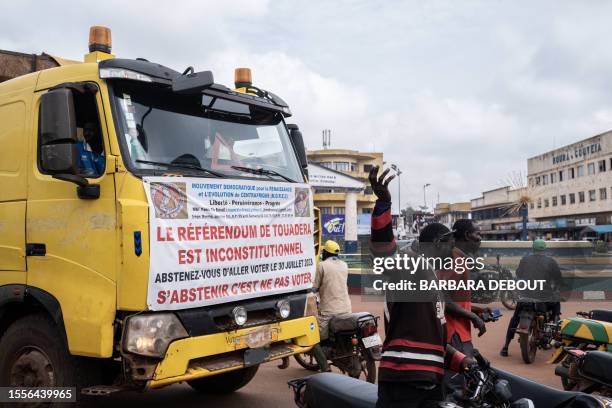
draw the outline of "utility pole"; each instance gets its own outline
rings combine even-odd
[[[401,217],[401,181],[400,177],[402,173],[402,172],[397,165],[391,163],[391,167],[394,171],[398,177],[398,217]]]
[[[431,184],[429,183],[427,183],[423,185],[424,203],[425,210],[427,210],[428,206],[427,207],[426,196],[426,188],[430,186]]]

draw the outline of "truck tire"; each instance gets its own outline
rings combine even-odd
[[[50,318],[44,315],[37,314],[24,317],[11,324],[0,340],[0,386],[47,387],[75,386],[79,376],[77,376],[75,360],[69,353],[57,328]]]
[[[253,366],[220,374],[188,381],[187,382],[191,387],[199,392],[211,394],[229,394],[247,385],[254,377],[260,365]]]

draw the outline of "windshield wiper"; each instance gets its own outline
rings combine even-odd
[[[231,166],[231,168],[236,170],[250,173],[260,175],[275,176],[280,177],[287,181],[292,183],[296,183],[296,181],[284,175],[273,170],[261,168],[253,168],[238,166]]]
[[[143,160],[138,159],[136,162],[146,164],[164,166],[169,167],[191,169],[196,170],[207,173],[216,177],[222,178],[226,178],[227,176],[221,173],[216,172],[212,170],[204,168],[194,164],[182,163],[170,163],[153,161]]]

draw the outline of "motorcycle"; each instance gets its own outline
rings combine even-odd
[[[565,390],[575,390],[580,384],[573,380],[570,375],[572,367],[576,365],[576,357],[570,354],[569,350],[612,352],[612,340],[607,333],[612,333],[612,311],[606,310],[594,310],[587,312],[577,312],[578,317],[563,319],[560,323],[559,338],[553,343],[557,349],[549,361],[549,363],[558,364],[554,371],[561,379],[562,385]]]
[[[505,290],[494,290],[482,289],[482,290],[473,290],[471,299],[473,303],[486,304],[500,300],[505,307],[510,310],[515,310],[518,296],[515,291]],[[475,282],[482,281],[484,282],[484,287],[487,288],[492,287],[487,283],[491,281],[508,280],[512,280],[514,279],[510,270],[501,265],[499,255],[497,255],[497,263],[493,266],[489,266],[491,269],[477,271],[475,270],[471,272],[471,277]]]
[[[612,354],[604,351],[585,351],[578,349],[569,347],[565,347],[568,356],[564,360],[564,364],[560,365],[555,368],[555,374],[566,379],[564,386],[571,383],[573,390],[589,393],[596,393],[603,396],[612,397]]]
[[[376,368],[375,361],[380,360],[382,341],[378,333],[378,317],[366,312],[342,314],[335,316],[329,321],[329,338],[321,342],[321,346],[330,364],[336,366],[341,372],[357,379],[363,373],[367,381],[373,384],[376,380]],[[312,371],[318,371],[320,368],[311,352],[294,355],[295,360],[303,367]]]
[[[452,398],[438,403],[439,408],[545,408],[599,408],[612,406],[612,399],[578,392],[561,391],[492,367],[486,359],[475,350],[474,354],[477,364],[471,367],[463,374],[466,378],[466,385],[463,391],[452,396]],[[375,408],[377,399],[377,387],[352,378],[330,373],[321,373],[309,377],[289,381],[288,383],[294,394],[294,402],[298,408]]]
[[[519,336],[519,342],[523,361],[528,364],[532,364],[535,360],[537,349],[549,349],[553,340],[556,336],[559,329],[558,322],[553,321],[553,313],[547,302],[543,302],[527,299],[521,299],[521,310],[519,323],[516,332]]]

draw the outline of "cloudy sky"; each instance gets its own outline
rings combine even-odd
[[[0,19],[0,48],[25,52],[45,52],[79,60],[86,51],[89,25],[111,26],[113,34],[113,52],[122,57],[142,57],[181,70],[192,64],[198,70],[212,70],[216,81],[229,86],[233,81],[233,69],[238,66],[252,67],[255,84],[281,95],[292,107],[295,122],[302,128],[308,148],[321,148],[321,129],[332,129],[332,147],[382,151],[386,161],[401,167],[402,205],[422,205],[422,184],[431,183],[427,202],[468,200],[487,190],[501,186],[514,172],[526,173],[526,158],[612,128],[612,23],[612,2],[606,1],[386,1],[178,1],[170,2],[108,1],[91,3],[62,1],[38,2],[24,0],[4,6]]]

